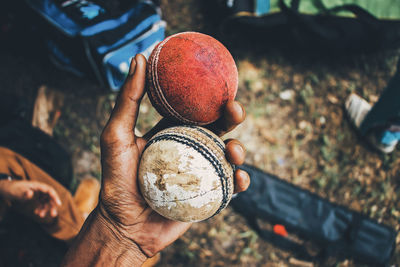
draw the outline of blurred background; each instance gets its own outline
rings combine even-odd
[[[357,93],[371,103],[375,102],[395,72],[400,50],[394,40],[379,39],[375,34],[362,35],[357,25],[343,27],[355,30],[360,36],[351,33],[323,39],[298,26],[304,21],[285,18],[273,8],[255,11],[254,6],[233,11],[234,1],[159,0],[154,4],[159,5],[162,23],[157,24],[165,36],[184,31],[197,31],[211,35],[228,47],[236,62],[239,73],[239,85],[237,98],[245,107],[247,115],[246,121],[226,137],[238,138],[247,148],[246,162],[333,202],[362,213],[399,231],[400,224],[400,150],[385,154],[375,152],[356,134],[344,112],[344,103],[350,93]],[[112,84],[106,79],[101,83],[89,66],[76,76],[77,70],[66,71],[54,66],[67,63],[52,59],[45,43],[48,31],[43,32],[37,14],[22,1],[15,1],[1,10],[0,88],[3,101],[10,93],[26,100],[28,106],[32,105],[40,88],[45,87],[57,92],[61,101],[58,110],[60,115],[53,133],[54,138],[65,148],[72,158],[74,180],[71,191],[87,173],[101,179],[99,137],[115,103],[118,85],[123,79],[117,75]],[[291,253],[277,248],[261,238],[246,222],[242,216],[229,207],[220,214],[204,222],[197,223],[177,241],[163,251],[159,266],[365,266],[350,259],[330,259],[323,263],[299,261]],[[1,258],[6,259],[0,266],[58,266],[66,246],[41,235],[35,226],[25,226],[27,231],[3,232]],[[146,133],[160,118],[146,96],[142,102],[137,128],[138,133]],[[391,262],[395,266],[400,264],[400,251],[397,247]],[[107,10],[117,10],[125,6],[106,3]],[[400,4],[396,2],[392,7],[400,13]],[[235,18],[236,11],[242,11],[240,19]],[[338,26],[354,24],[340,21]],[[329,20],[323,20],[324,25],[331,25]],[[126,68],[118,62],[119,70]],[[355,39],[344,39],[350,36]]]

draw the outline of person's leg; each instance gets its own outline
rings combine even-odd
[[[400,117],[400,59],[397,66],[397,70],[395,74],[389,82],[387,86],[382,93],[378,101],[371,109],[368,113],[365,118],[362,122],[360,126],[360,133],[365,136],[371,131],[374,131],[374,129],[384,128],[388,128],[392,126],[394,120],[398,120]]]
[[[77,235],[84,221],[84,218],[82,214],[78,209],[70,192],[64,187],[51,177],[48,174],[25,158],[9,149],[0,146],[0,172],[11,176],[17,179],[36,181],[45,183],[53,187],[58,194],[62,202],[62,204],[58,211],[58,217],[50,224],[42,224],[43,228],[52,236],[60,240],[69,241]]]
[[[377,103],[372,107],[367,101],[355,94],[351,94],[348,98],[345,104],[345,107],[349,117],[361,135],[367,138],[373,146],[384,153],[388,153],[392,152],[400,139],[399,137],[400,113],[400,59],[397,65],[397,70],[395,74],[389,82],[387,86],[382,93]]]
[[[370,112],[372,108],[370,104],[365,100],[359,96],[355,94],[351,94],[348,98],[345,104],[345,107],[348,115],[353,124],[360,133],[374,147],[384,153],[391,153],[397,145],[399,138],[400,127],[396,126],[398,124],[397,121],[392,121],[387,124],[390,126],[377,126],[374,128],[370,129],[367,133],[363,134],[360,130],[361,126]]]

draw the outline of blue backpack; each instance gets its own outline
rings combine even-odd
[[[94,78],[103,85],[117,91],[123,83],[129,70],[130,59],[140,52],[147,57],[158,42],[164,39],[166,23],[161,18],[159,10],[151,1],[97,1],[75,0],[25,0],[29,7],[38,15],[38,28],[45,33],[45,42],[51,61],[60,68],[81,76],[89,76]]]

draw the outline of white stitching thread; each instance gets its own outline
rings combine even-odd
[[[158,46],[152,61],[152,75],[153,85],[155,88],[156,94],[158,99],[164,107],[167,113],[179,120],[185,123],[195,124],[197,125],[206,124],[208,123],[203,123],[190,120],[186,118],[185,118],[176,111],[167,101],[161,89],[158,78],[157,68],[159,57],[159,55],[163,46],[173,37],[175,37],[185,33],[180,33],[170,36],[160,43],[160,45]]]

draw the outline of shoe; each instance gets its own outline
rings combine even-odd
[[[44,86],[41,86],[38,91],[37,96],[35,100],[32,117],[32,126],[36,127],[40,129],[51,136],[53,135],[53,130],[61,114],[61,108],[63,105],[63,101],[64,97],[61,93],[50,89]]]
[[[357,129],[359,129],[366,116],[369,112],[371,109],[371,105],[365,100],[359,96],[355,94],[351,94],[347,99],[345,103],[345,108],[349,117],[351,121]]]
[[[367,114],[368,114],[372,107],[366,100],[355,94],[351,94],[347,99],[345,103],[345,108],[349,118],[355,127],[359,129]],[[376,149],[386,154],[393,152],[397,144],[397,141],[392,142],[389,144],[385,144],[380,141],[380,137],[375,133],[371,133],[366,136],[366,140]]]
[[[90,177],[83,179],[79,185],[75,193],[74,197],[74,201],[77,206],[78,210],[82,213],[85,219],[88,217],[88,216],[94,209],[97,205],[100,191],[100,183],[97,179]]]
[[[371,144],[377,149],[382,152],[386,154],[388,154],[394,151],[398,142],[397,140],[394,140],[387,144],[381,142],[381,135],[372,134],[367,137]]]

